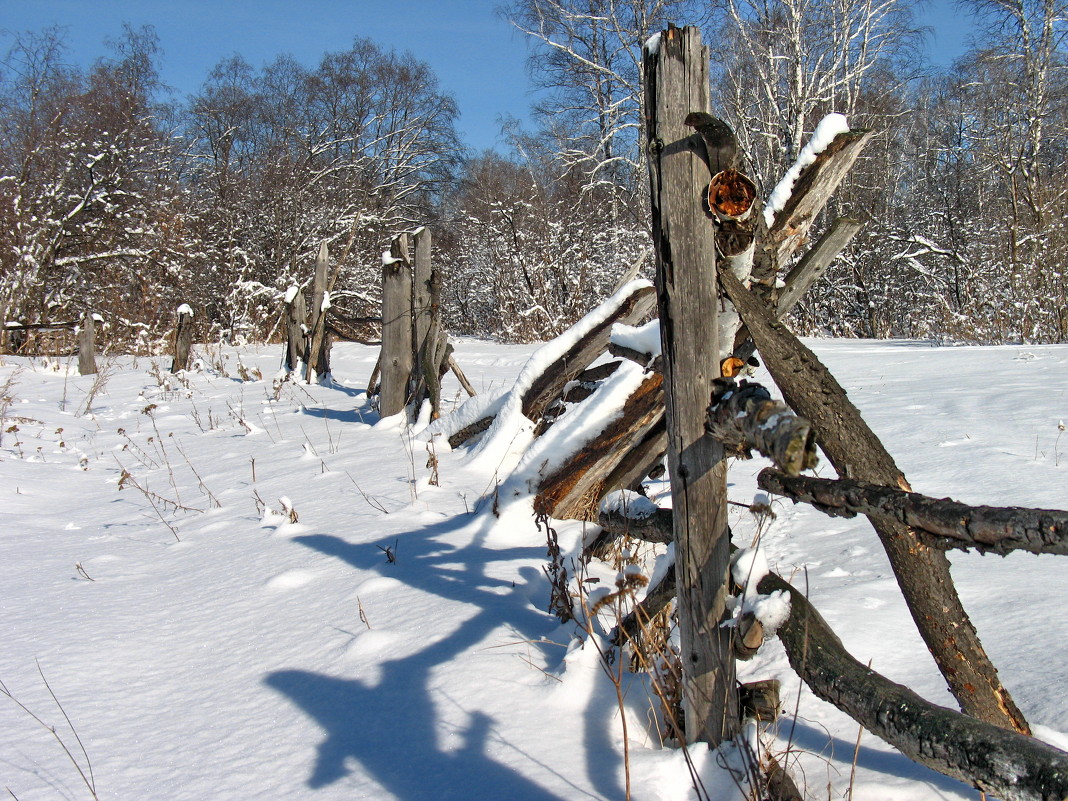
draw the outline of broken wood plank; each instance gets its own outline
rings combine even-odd
[[[798,176],[790,196],[769,227],[767,234],[760,242],[753,272],[753,280],[769,287],[773,285],[779,271],[806,239],[810,228],[873,135],[873,131],[857,130],[838,134],[826,148]]]
[[[535,512],[559,519],[595,520],[600,499],[608,492],[618,488],[605,484],[610,473],[631,448],[659,418],[662,413],[662,377],[654,374],[645,378],[625,403],[619,417],[540,483],[534,505]]]

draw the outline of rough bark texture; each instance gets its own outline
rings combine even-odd
[[[1028,724],[999,679],[955,590],[946,555],[922,541],[907,525],[882,517],[871,521],[885,549],[903,595],[919,631],[963,711],[982,720],[1029,734]],[[831,373],[806,346],[774,320],[766,305],[728,274],[718,276],[742,316],[765,363],[789,406],[810,422],[815,438],[840,476],[910,491],[904,476]]]
[[[657,266],[657,288],[664,367],[669,465],[675,521],[683,686],[687,739],[717,744],[734,735],[738,727],[734,662],[728,629],[719,627],[726,608],[729,537],[726,515],[726,467],[722,446],[704,435],[704,411],[719,369],[716,309],[717,305],[715,232],[704,211],[703,195],[708,182],[707,141],[690,132],[684,124],[691,112],[706,112],[709,107],[708,49],[702,45],[698,29],[689,27],[662,32],[657,53],[646,50],[643,61],[647,108],[653,239]]]
[[[726,448],[745,458],[750,458],[753,449],[768,458],[788,475],[795,475],[817,465],[816,448],[808,422],[797,416],[782,402],[773,400],[768,390],[759,384],[743,381],[740,386],[728,378],[719,378],[707,413],[706,429],[710,436],[717,438]]]
[[[758,476],[758,484],[762,489],[810,504],[832,516],[853,517],[859,514],[893,519],[929,535],[928,542],[943,550],[972,548],[1001,555],[1017,550],[1038,554],[1068,555],[1068,511],[1011,507],[970,506],[947,498],[939,499],[886,487],[845,479],[833,480],[799,476],[791,477],[772,469],[764,469]]]
[[[791,615],[777,630],[792,666],[817,696],[835,705],[912,760],[1008,801],[1062,801],[1068,797],[1068,754],[1032,738],[928,702],[906,687],[894,683],[852,658],[825,621],[803,595],[773,572],[760,581],[757,591],[766,594],[779,590],[790,593]]]
[[[383,321],[381,365],[380,411],[383,417],[398,414],[405,409],[408,399],[409,379],[412,369],[413,353],[411,320],[412,274],[410,259],[409,234],[397,235],[391,246],[391,263],[383,264]]]
[[[96,323],[93,313],[89,312],[84,315],[78,335],[78,356],[79,374],[84,375],[95,374],[97,370],[95,355],[96,347],[96,339],[95,335]]]

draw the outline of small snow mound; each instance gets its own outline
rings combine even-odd
[[[606,513],[617,513],[631,520],[644,520],[654,515],[657,510],[656,504],[648,498],[632,490],[621,490],[605,495],[601,502],[600,511]]]
[[[193,310],[189,304],[183,303],[177,309],[177,315],[187,314],[192,317],[194,314]]]
[[[755,594],[757,585],[771,570],[762,549],[758,548],[741,549],[737,552],[732,560],[732,577],[738,585],[745,587],[745,595]]]

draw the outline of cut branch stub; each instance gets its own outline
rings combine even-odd
[[[768,390],[759,384],[743,381],[739,386],[731,378],[720,378],[715,382],[716,388],[707,411],[706,430],[709,435],[719,440],[727,449],[744,458],[750,458],[752,449],[769,458],[788,475],[796,475],[803,470],[815,467],[818,461],[814,439],[808,421],[795,415],[783,402],[773,400]]]
[[[710,210],[721,220],[744,220],[751,215],[756,198],[756,187],[753,181],[743,174],[730,168],[714,175],[708,187],[707,197]]]

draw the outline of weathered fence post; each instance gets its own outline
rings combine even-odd
[[[175,335],[174,356],[170,372],[175,373],[187,369],[193,334],[193,310],[189,305],[182,303],[177,310],[178,319]]]
[[[307,349],[308,331],[306,327],[307,310],[304,295],[297,286],[291,286],[285,295],[286,313],[287,347],[285,359],[286,372],[292,372],[297,371]]]
[[[79,372],[82,376],[97,373],[95,357],[96,344],[95,339],[95,330],[96,318],[92,312],[85,312],[78,336]]]
[[[380,412],[383,417],[397,414],[404,410],[408,399],[408,386],[413,364],[412,297],[413,286],[412,279],[410,234],[402,233],[395,237],[389,250],[383,254],[381,382],[380,401]]]
[[[329,347],[323,344],[327,340],[325,328],[326,320],[326,311],[323,307],[327,296],[327,274],[329,263],[329,253],[327,244],[324,240],[317,254],[312,291],[312,307],[307,311],[309,323],[310,334],[306,359],[306,371],[305,380],[310,383],[315,375],[324,376],[330,372],[329,361]]]
[[[691,112],[707,112],[710,106],[707,48],[702,45],[697,27],[670,28],[648,44],[643,52],[653,230],[666,397],[669,467],[671,478],[687,739],[717,745],[738,731],[737,692],[729,629],[719,626],[725,616],[729,562],[729,534],[726,511],[726,466],[721,445],[705,435],[705,415],[715,379],[720,378],[718,338],[715,230],[701,205],[710,178],[704,140],[683,123]]]

